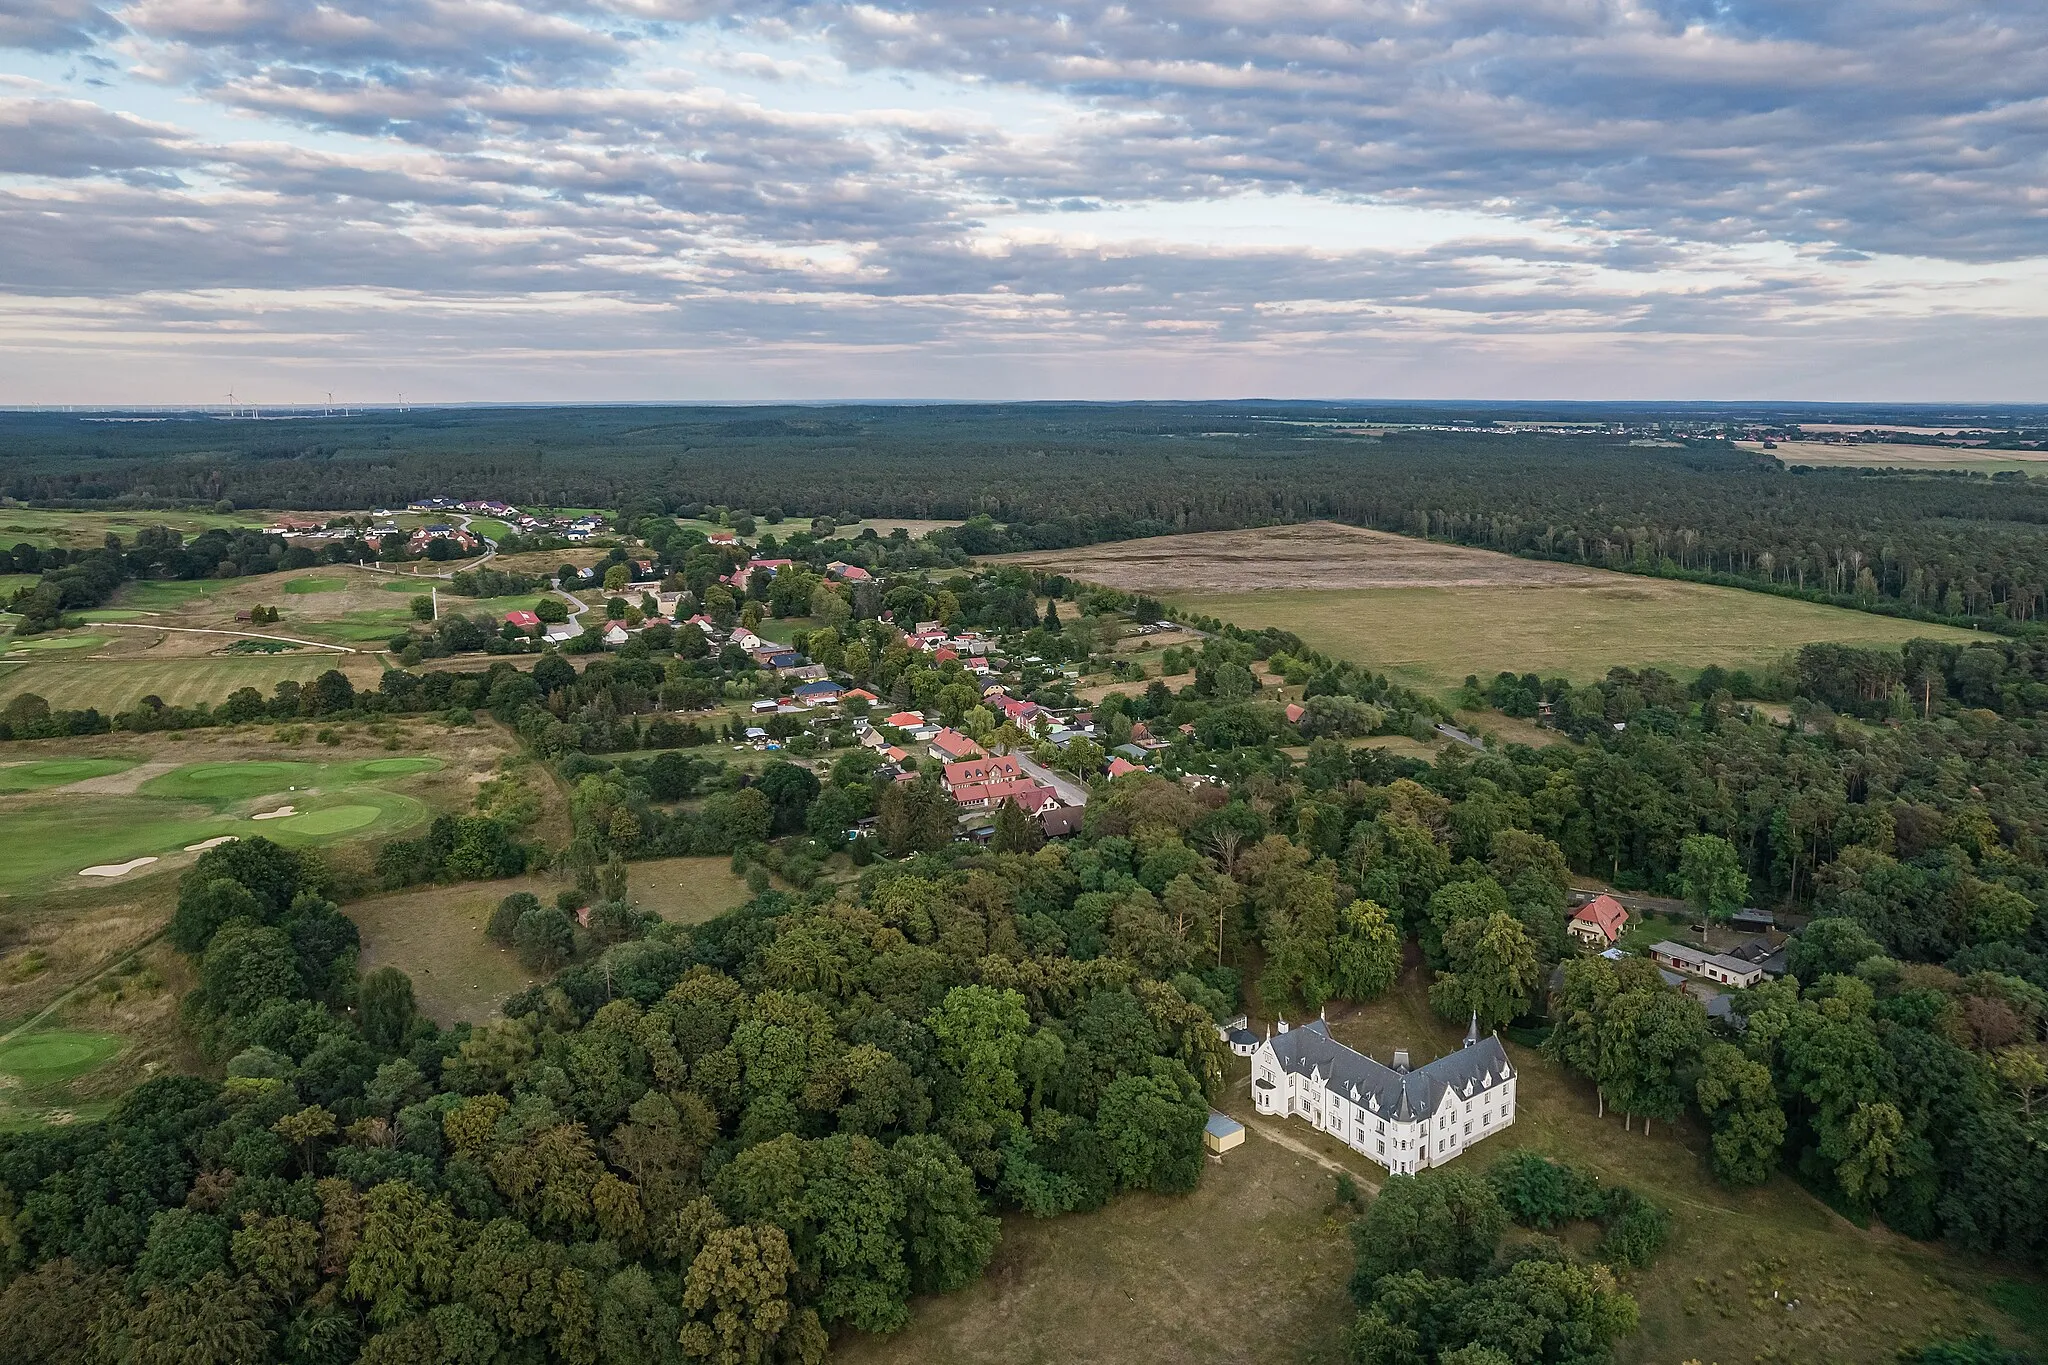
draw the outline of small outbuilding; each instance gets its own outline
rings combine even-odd
[[[1244,1126],[1220,1112],[1211,1110],[1205,1126],[1204,1141],[1205,1148],[1213,1155],[1218,1157],[1243,1143],[1245,1136]]]

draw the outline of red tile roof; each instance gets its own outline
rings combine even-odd
[[[1579,909],[1573,916],[1573,920],[1595,925],[1610,944],[1619,937],[1629,918],[1629,911],[1610,895],[1601,894]]]

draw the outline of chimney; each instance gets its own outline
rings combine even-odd
[[[1408,1049],[1395,1049],[1393,1056],[1393,1069],[1399,1073],[1407,1073],[1410,1069],[1410,1061]]]
[[[1278,1019],[1278,1032],[1284,1036],[1288,1031],[1288,1025],[1283,1016]]]

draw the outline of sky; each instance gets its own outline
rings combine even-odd
[[[2035,0],[1080,0],[1062,5],[649,0],[0,0],[0,404],[323,403],[670,400],[1384,398],[2048,401],[2048,7]]]

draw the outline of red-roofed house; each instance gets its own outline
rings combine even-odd
[[[1015,801],[1029,814],[1036,814],[1058,805],[1057,793],[1052,789],[1028,777],[1012,777],[999,780],[970,783],[954,787],[951,794],[963,810],[993,810],[1007,801]]]
[[[914,729],[924,724],[924,719],[920,712],[906,711],[893,714],[885,719],[882,723],[889,726],[901,729]]]
[[[1297,703],[1288,703],[1285,708],[1285,716],[1288,724],[1298,724],[1305,714],[1305,707]]]
[[[1629,911],[1610,895],[1603,894],[1596,897],[1578,910],[1568,923],[1568,930],[1577,938],[1595,947],[1604,949],[1613,945],[1621,935],[1629,919]]]
[[[1014,780],[1024,776],[1016,756],[1002,756],[993,758],[983,757],[946,763],[944,767],[944,784],[950,792],[960,788],[1001,781]]]
[[[951,661],[957,661],[960,656],[956,650],[948,646],[941,646],[933,652],[933,659],[935,663],[943,663]]]
[[[521,610],[515,610],[505,613],[505,621],[522,629],[530,629],[540,624],[538,616],[533,611]]]
[[[735,543],[736,539],[735,533],[731,530],[711,530],[707,536],[708,543],[715,545],[731,545]]]
[[[957,762],[983,757],[983,749],[969,737],[949,728],[940,730],[930,741],[929,749],[932,756],[948,763]]]
[[[1128,774],[1142,772],[1146,770],[1121,757],[1117,757],[1112,760],[1107,770],[1109,778],[1114,779]]]
[[[864,689],[856,688],[843,694],[841,699],[843,703],[858,700],[872,704],[880,699],[874,694]]]

